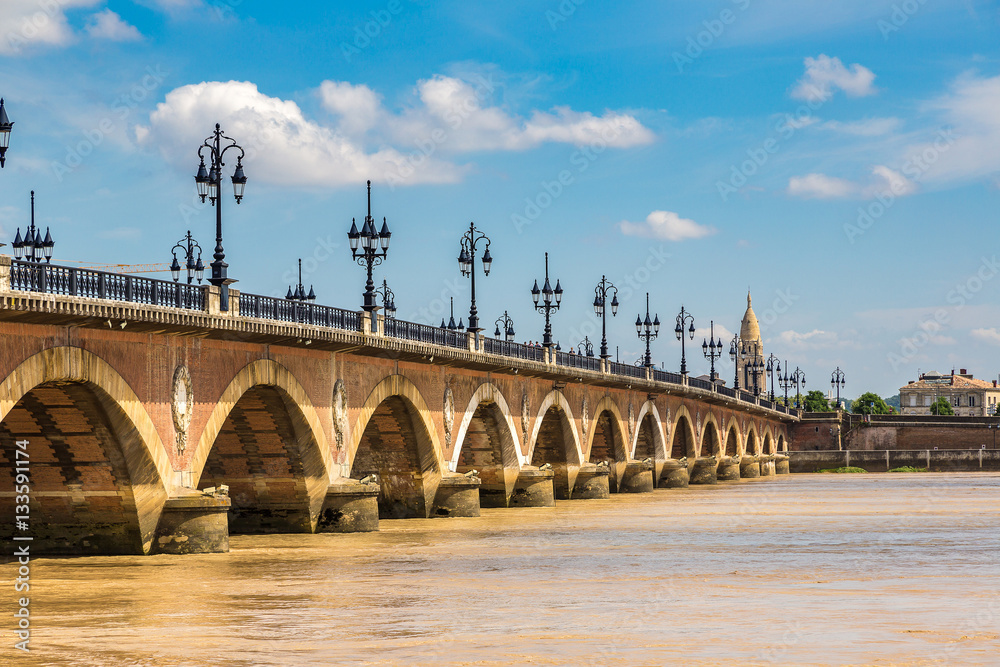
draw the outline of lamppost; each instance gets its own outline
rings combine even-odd
[[[651,359],[650,342],[658,337],[660,322],[658,318],[658,314],[654,315],[654,319],[650,320],[649,307],[649,294],[647,291],[646,296],[646,309],[645,320],[638,314],[635,325],[639,339],[644,340],[646,348],[643,365],[648,368],[654,367]]]
[[[514,324],[507,311],[505,310],[503,315],[496,320],[496,328],[493,336],[499,340],[502,334],[507,342],[511,342],[514,340],[515,336]]]
[[[380,265],[386,257],[391,235],[384,217],[381,231],[376,231],[374,219],[371,214],[371,181],[367,180],[367,197],[368,207],[363,226],[360,233],[356,226],[356,219],[352,219],[352,226],[348,234],[352,257],[360,266],[365,266],[367,270],[367,278],[362,309],[370,313],[376,310],[375,287],[372,275],[373,267]]]
[[[721,357],[723,353],[723,344],[720,338],[716,340],[714,333],[714,321],[710,321],[710,336],[707,342],[703,338],[703,343],[702,347],[705,358],[710,360],[711,365],[710,374],[710,381],[714,383],[717,378],[715,367],[715,360]]]
[[[800,384],[805,386],[805,377],[804,373],[800,368],[796,367],[795,371],[791,376],[795,384],[796,390],[796,403],[795,407],[797,408],[801,407],[800,402],[801,395]]]
[[[836,403],[838,410],[840,405],[840,389],[846,384],[844,372],[838,366],[831,376],[831,386],[836,388],[837,401]]]
[[[684,333],[685,333],[685,323],[689,323],[688,335],[691,340],[693,340],[695,331],[693,316],[685,311],[683,305],[676,319],[675,334],[676,338],[682,343],[682,356],[680,372],[682,376],[687,376]]]
[[[769,357],[766,363],[766,371],[768,372],[770,381],[769,385],[770,387],[769,399],[772,403],[775,401],[774,384],[774,373],[776,372],[780,378],[781,371],[780,360],[772,353]]]
[[[35,227],[35,192],[31,190],[31,220],[30,225],[26,230],[25,235],[22,239],[18,226],[12,246],[15,258],[19,260],[23,259],[30,262],[39,263],[44,259],[46,263],[50,263],[54,244],[48,226],[43,240],[40,234],[40,229]]]
[[[593,343],[589,340],[589,336],[585,336],[585,339],[578,344],[578,353],[585,356],[590,357],[594,357],[593,350]]]
[[[563,291],[559,279],[554,291],[550,284],[548,262],[548,253],[545,252],[545,273],[544,286],[540,291],[536,279],[531,290],[532,298],[537,312],[545,314],[545,326],[543,336],[543,346],[550,349],[553,344],[551,332],[551,324],[550,320],[551,312],[559,310]],[[541,296],[542,303],[538,304]]]
[[[0,97],[0,168],[3,168],[5,161],[5,155],[9,145],[9,139],[13,124],[9,119],[4,106],[4,100]]]
[[[734,383],[734,390],[740,390],[739,375],[739,358],[742,351],[742,341],[739,336],[739,334],[735,334],[730,346],[729,354],[731,359],[734,363],[735,368]]]
[[[784,391],[784,403],[786,407],[790,407],[789,404],[788,392],[794,383],[793,379],[789,374],[789,367],[786,359],[785,364],[785,370],[784,375],[779,374],[778,379],[780,384]]]
[[[605,305],[607,301],[608,294],[612,293],[611,308],[612,316],[616,316],[619,303],[617,298],[618,292],[616,287],[602,275],[602,278],[595,289],[595,295],[594,306],[595,312],[602,320],[602,338],[600,352],[600,357],[607,360],[610,356],[608,349],[606,334],[606,310]]]
[[[226,152],[232,149],[239,150],[235,172],[231,178],[237,205],[242,201],[247,180],[241,163],[246,151],[231,138],[224,135],[218,123],[213,134],[208,137],[198,149],[200,164],[195,177],[198,195],[203,203],[207,197],[216,209],[216,245],[211,265],[212,273],[209,283],[220,287],[220,310],[228,311],[228,285],[231,281],[227,276],[228,265],[225,261],[225,254],[223,246],[221,200],[222,167],[226,165],[223,160]],[[206,148],[209,152],[210,167],[207,171],[203,152]],[[223,146],[223,141],[230,142]]]
[[[454,297],[450,297],[450,318],[447,324],[445,322],[442,318],[441,328],[446,328],[450,330],[465,330],[461,317],[456,325],[454,315]]]
[[[397,310],[394,300],[394,294],[387,284],[387,280],[383,278],[383,285],[379,288],[375,290],[375,294],[382,297],[382,303],[386,318],[390,319],[394,319]]]
[[[312,284],[307,295],[302,282],[302,261],[300,257],[298,260],[298,283],[294,291],[289,285],[285,299],[303,302],[310,302],[315,301],[316,297]]]
[[[482,261],[485,276],[489,276],[492,260],[490,249],[491,241],[486,235],[476,228],[474,222],[470,222],[469,231],[464,234],[461,240],[461,250],[458,259],[462,275],[471,277],[471,301],[468,331],[476,334],[483,329],[478,326],[479,322],[476,308],[475,269],[476,250],[480,241],[485,241],[485,246]]]
[[[755,358],[749,365],[748,367],[752,374],[753,394],[759,397],[760,393],[760,381],[763,375],[765,367],[764,363],[760,358]]]
[[[187,273],[187,284],[191,284],[195,278],[200,285],[203,278],[204,266],[202,259],[202,250],[199,244],[192,237],[189,229],[186,234],[171,250],[173,257],[170,268],[173,280],[178,283],[180,276],[181,266],[178,260],[177,253],[179,249],[185,258],[185,266]]]

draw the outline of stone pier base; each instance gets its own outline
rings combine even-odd
[[[540,470],[536,468],[528,467],[521,470],[509,501],[509,507],[555,507],[554,483],[554,472],[550,470]]]
[[[654,491],[653,462],[633,461],[629,461],[626,465],[625,469],[618,486],[618,493],[648,493]]]
[[[740,466],[740,476],[745,479],[758,478],[760,477],[760,466],[759,457],[746,455],[741,459]]]
[[[436,493],[432,515],[436,517],[480,517],[480,492],[481,480],[477,477],[468,477],[464,475],[446,476],[442,478]]]
[[[714,457],[700,457],[695,460],[694,467],[690,475],[690,484],[716,484],[718,480],[717,474],[718,460]]]
[[[739,481],[741,477],[741,468],[739,460],[727,456],[721,460],[717,468],[717,481]]]
[[[790,474],[789,456],[782,454],[780,454],[775,456],[775,473],[779,475]]]
[[[610,486],[609,482],[610,468],[605,466],[584,465],[578,472],[571,496],[572,499],[604,499],[610,497]]]
[[[665,462],[661,473],[659,486],[666,488],[684,488],[688,487],[690,478],[689,470],[686,466],[682,466],[677,460],[669,460]]]
[[[329,486],[317,526],[317,532],[349,533],[354,532],[373,532],[379,530],[378,498],[380,487],[378,483],[364,483],[351,479],[342,479]]]
[[[762,477],[771,476],[775,475],[775,459],[774,455],[760,457],[760,472]]]
[[[224,553],[229,551],[229,535],[228,514],[231,504],[230,498],[226,496],[207,496],[201,493],[193,491],[186,495],[167,499],[158,524],[157,536],[152,549],[154,553],[177,554],[206,553]]]

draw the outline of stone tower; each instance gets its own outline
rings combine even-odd
[[[758,320],[753,310],[750,292],[748,290],[747,301],[747,308],[743,317],[740,330],[741,347],[738,351],[737,360],[737,370],[740,380],[740,388],[751,393],[754,389],[755,373],[756,375],[756,385],[761,395],[765,393],[767,386],[767,377],[763,369],[756,372],[752,371],[752,365],[757,364],[761,369],[765,362],[762,342]]]

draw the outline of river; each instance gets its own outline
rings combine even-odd
[[[706,665],[761,664],[858,665],[1000,665],[1000,474],[916,474],[798,475],[595,500],[560,502],[556,508],[484,510],[481,518],[382,521],[382,531],[373,534],[232,536],[229,554],[135,557],[38,558],[31,561],[31,655],[13,650],[14,564],[3,564],[3,663],[21,665],[128,666],[373,665]]]

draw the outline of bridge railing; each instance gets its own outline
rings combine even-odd
[[[679,374],[663,370],[653,369],[653,377],[654,381],[664,382],[676,384],[683,384],[683,377]]]
[[[709,391],[713,391],[714,387],[717,383],[710,382],[710,381],[698,378],[689,378],[688,381],[689,386],[698,388]]]
[[[386,318],[384,322],[384,331],[386,336],[396,338],[446,346],[462,349],[468,349],[468,334],[463,331],[458,331],[391,318]]]
[[[719,393],[732,398],[738,398],[737,391],[732,388],[721,385],[717,385],[716,390]]]
[[[642,379],[646,379],[646,368],[642,366],[636,366],[615,362],[609,362],[609,372],[613,374]]]
[[[145,277],[110,273],[81,268],[12,260],[10,276],[12,289],[137,303],[194,310],[203,310],[205,306],[205,291],[203,287]]]
[[[556,351],[556,363],[568,367],[601,372],[601,360],[597,357],[575,354],[566,353],[561,351]]]
[[[545,358],[544,352],[544,348],[503,340],[487,337],[483,338],[483,351],[487,353],[508,357],[531,361],[544,362]]]
[[[358,312],[294,300],[244,293],[239,294],[239,314],[245,317],[299,323],[351,331],[361,331],[361,319]]]

